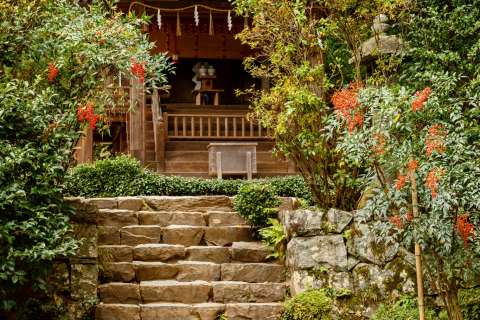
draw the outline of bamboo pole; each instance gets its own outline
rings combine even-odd
[[[415,252],[416,270],[417,290],[418,296],[419,320],[425,320],[424,292],[423,276],[421,254],[421,247],[416,239],[415,246]],[[415,170],[410,170],[410,176],[412,196],[412,208],[414,218],[419,218],[418,203],[418,197]]]

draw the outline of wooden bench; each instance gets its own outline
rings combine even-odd
[[[215,143],[210,143],[207,148],[209,153],[209,175],[214,176],[216,175],[218,179],[222,179],[224,175],[241,175],[246,174],[248,180],[252,180],[253,174],[257,174],[256,151],[257,143],[237,142],[224,142],[226,143],[217,142]]]

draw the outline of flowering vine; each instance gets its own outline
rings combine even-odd
[[[430,170],[426,178],[425,185],[429,190],[430,188],[432,199],[433,199],[437,196],[438,192],[437,193],[438,189],[439,180],[444,173],[444,169],[437,168],[433,168],[435,169]]]
[[[445,153],[445,143],[444,141],[447,133],[443,126],[439,124],[433,124],[428,130],[428,134],[427,134],[425,143],[426,147],[426,153],[429,158],[434,151],[440,154]]]
[[[134,58],[132,58],[131,61],[131,71],[133,75],[137,76],[139,80],[143,83],[145,79],[145,62],[136,62],[138,61]]]
[[[465,247],[468,247],[468,244],[469,238],[474,236],[474,232],[475,226],[471,223],[469,221],[469,216],[466,214],[462,215],[457,216],[456,227],[457,231],[459,235],[462,239]]]

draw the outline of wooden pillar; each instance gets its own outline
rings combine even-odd
[[[145,161],[144,122],[144,112],[145,104],[143,83],[142,83],[136,78],[131,78],[130,99],[129,126],[129,154],[137,158],[143,165]]]
[[[88,125],[84,130],[80,139],[77,144],[75,155],[78,164],[87,163],[93,162],[93,131]]]

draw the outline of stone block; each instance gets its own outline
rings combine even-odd
[[[186,226],[172,225],[163,229],[163,242],[169,244],[177,244],[187,246],[195,246],[201,243],[204,233],[204,227],[192,226]]]
[[[166,279],[174,279],[179,271],[178,267],[174,264],[170,264],[159,262],[148,262],[134,261],[134,267],[137,281],[161,280]]]
[[[96,225],[92,224],[80,224],[74,223],[76,224],[72,224],[74,234],[76,239],[80,241],[79,248],[75,255],[80,258],[96,258],[98,253],[97,252],[97,229]]]
[[[149,243],[159,243],[161,238],[161,227],[154,225],[130,225],[120,229],[120,241],[122,245],[136,246],[137,245]]]
[[[98,268],[96,264],[71,264],[71,297],[74,299],[82,299],[86,297],[91,297],[96,296],[96,292],[98,277]]]
[[[179,271],[176,278],[179,281],[192,281],[197,280],[212,281],[216,281],[220,280],[221,268],[219,264],[208,262],[197,262],[183,261],[179,261],[176,265]]]
[[[327,215],[327,220],[329,223],[333,228],[336,233],[342,233],[345,228],[349,225],[353,218],[353,214],[351,212],[343,211],[336,209],[332,208],[328,210]]]
[[[170,222],[172,218],[172,214],[171,212],[145,211],[140,211],[139,210],[138,215],[139,224],[144,225],[157,225],[163,227],[170,225]]]
[[[235,212],[208,211],[208,225],[211,226],[226,226],[247,225],[247,221]]]
[[[143,199],[140,197],[118,197],[117,200],[118,209],[122,209],[136,211],[140,211],[143,206]]]
[[[288,266],[294,269],[312,269],[324,266],[329,266],[338,271],[346,271],[348,266],[347,259],[347,250],[341,235],[331,235],[329,236],[302,237],[294,238],[288,243],[287,248],[286,261]]]
[[[71,221],[75,223],[82,224],[96,224],[97,207],[89,202],[89,201],[83,198],[79,197],[66,197],[65,200],[69,205],[73,206],[75,210],[75,214],[71,217]]]
[[[184,259],[186,251],[183,245],[157,244],[142,244],[134,247],[134,256],[135,260],[144,261],[166,261],[174,259]]]
[[[149,304],[145,304],[141,306],[141,320],[172,320],[176,319],[181,320],[199,320],[193,313],[193,306],[188,304],[172,303],[153,303]]]
[[[283,311],[283,303],[233,303],[226,305],[226,310],[225,315],[228,320],[276,320],[280,319]]]
[[[119,245],[120,243],[120,236],[119,227],[117,226],[98,226],[97,229],[97,233],[98,245]]]
[[[199,226],[206,226],[206,219],[204,214],[200,212],[172,212],[170,222],[169,220],[169,225],[178,225]]]
[[[138,221],[136,212],[130,210],[108,209],[100,209],[97,215],[97,224],[104,226],[119,226],[119,227],[131,225],[138,225]]]
[[[284,217],[284,223],[286,232],[289,238],[293,237],[302,236],[310,236],[323,235],[326,233],[325,230],[327,226],[325,223],[324,218],[325,212],[321,210],[312,210],[300,209],[298,210],[285,212]]]
[[[136,304],[140,303],[141,298],[140,297],[139,285],[134,283],[107,283],[109,284],[98,285],[98,294],[100,298],[101,302],[105,303],[122,304]]]
[[[98,247],[99,253],[99,257],[100,255],[102,261],[107,262],[132,262],[133,258],[133,248],[129,246],[123,245],[104,245]]]
[[[213,211],[232,211],[232,202],[231,198],[224,196],[182,196],[178,197],[164,196],[151,196],[147,197],[144,197],[146,205],[150,208],[160,211],[184,211],[206,212],[210,210]]]
[[[205,233],[205,240],[208,245],[221,246],[225,246],[233,243],[234,242],[248,241],[252,241],[251,227],[247,226],[227,226],[223,227],[210,227],[206,228]]]
[[[86,199],[86,203],[94,205],[97,209],[117,209],[117,199],[115,198],[88,198],[90,199]]]
[[[186,249],[187,255],[187,260],[194,261],[202,261],[218,263],[226,263],[230,262],[230,255],[229,248],[218,246],[193,246]]]
[[[107,281],[126,282],[132,282],[135,278],[135,273],[134,268],[132,263],[126,262],[119,262],[115,263],[103,263],[103,271],[102,278]]]
[[[95,320],[100,320],[141,320],[140,315],[140,308],[138,305],[120,304],[99,304],[96,308]]]
[[[194,304],[193,307],[193,313],[196,317],[195,320],[214,320],[218,319],[219,315],[223,313],[225,310],[225,306],[224,304],[216,303],[202,303],[198,304]]]
[[[222,264],[221,269],[221,281],[240,281],[253,283],[272,282],[285,282],[285,274],[283,265],[268,263],[230,263],[228,264]]]
[[[144,303],[161,302],[195,303],[207,302],[209,298],[211,290],[211,285],[205,281],[183,282],[179,282],[171,280],[167,280],[163,281],[144,281],[140,283],[140,290],[142,299]]]
[[[284,301],[286,293],[286,287],[284,283],[251,283],[226,281],[212,283],[213,291],[213,300],[216,302],[226,303],[239,302],[277,302]]]
[[[236,261],[249,262],[262,262],[266,261],[271,252],[263,243],[255,242],[233,242],[231,249],[232,260]]]

